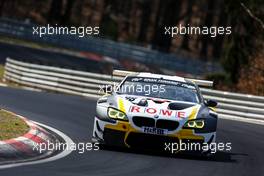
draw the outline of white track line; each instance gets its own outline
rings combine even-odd
[[[68,155],[73,151],[70,150],[65,150],[60,153],[56,155],[51,157],[38,160],[34,161],[27,161],[19,163],[15,163],[3,165],[1,166],[0,164],[0,169],[3,169],[15,167],[28,165],[39,164],[54,161],[62,158],[67,156]],[[34,123],[35,123],[48,129],[57,134],[65,140],[67,146],[70,146],[73,142],[70,137],[67,136],[67,135],[60,131],[52,127],[34,121]]]

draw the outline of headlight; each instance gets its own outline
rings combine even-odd
[[[184,126],[186,128],[193,128],[202,129],[204,126],[204,120],[200,119],[201,120],[191,120],[186,122]]]
[[[120,120],[128,121],[127,117],[125,113],[119,110],[109,107],[108,110],[108,116],[113,119]]]

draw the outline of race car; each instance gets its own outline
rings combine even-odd
[[[110,86],[105,86],[104,90],[107,94],[100,98],[97,102],[92,141],[103,145],[133,148],[140,148],[148,150],[164,150],[169,143],[174,144],[184,143],[189,144],[199,144],[203,145],[215,142],[218,116],[215,109],[217,102],[210,100],[204,100],[199,88],[199,86],[212,86],[213,82],[202,80],[189,79],[181,77],[139,72],[140,73],[116,70],[112,73],[117,76],[126,76],[119,85],[114,88]],[[209,149],[205,151],[200,148],[198,152],[207,153],[211,150]]]

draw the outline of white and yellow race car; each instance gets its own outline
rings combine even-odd
[[[115,88],[107,86],[104,89],[108,94],[99,99],[97,103],[92,140],[101,144],[111,146],[118,146],[132,148],[140,148],[150,150],[164,150],[169,143],[177,144],[181,142],[199,144],[203,145],[215,142],[216,136],[217,120],[218,116],[214,109],[217,104],[214,100],[204,100],[198,86],[212,86],[212,81],[196,80],[175,76],[171,76],[148,73],[138,73],[122,71],[114,71],[114,75],[121,75],[126,76],[120,84]]]

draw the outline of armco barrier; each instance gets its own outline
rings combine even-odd
[[[2,18],[0,18],[0,35],[15,37],[20,39],[24,39],[41,43],[52,44],[61,47],[74,49],[78,50],[91,52],[121,60],[124,59],[130,59],[152,65],[153,64],[161,66],[164,68],[176,70],[180,72],[187,73],[195,75],[202,75],[207,72],[221,72],[222,69],[219,63],[213,62],[204,62],[200,60],[196,59],[180,57],[175,55],[160,52],[143,47],[128,44],[109,40],[96,37],[89,37],[79,38],[74,36],[64,35],[45,35],[41,37],[32,34],[33,32],[32,26],[33,28],[37,24],[28,23]]]
[[[41,89],[72,94],[76,95],[92,97],[96,98],[100,97],[104,93],[99,89],[104,85],[112,84],[120,82],[123,79],[120,77],[115,77],[108,75],[99,74],[66,69],[47,66],[32,64],[14,60],[14,59],[7,58],[5,69],[4,80],[10,81],[26,86]],[[259,119],[264,119],[264,97],[249,95],[206,89],[201,89],[203,94],[204,98],[217,100],[219,102],[217,109],[218,113],[224,116],[235,117],[239,117]]]

